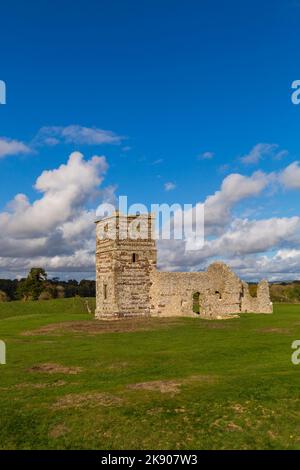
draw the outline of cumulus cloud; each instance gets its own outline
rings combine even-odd
[[[251,149],[249,153],[241,157],[241,162],[246,165],[259,163],[262,159],[266,158],[270,158],[274,159],[279,160],[289,153],[285,150],[279,150],[279,146],[276,144],[262,143],[258,143]]]
[[[280,249],[271,254],[255,256],[247,256],[231,258],[229,262],[232,268],[242,277],[249,280],[256,280],[260,278],[266,278],[271,281],[294,280],[300,278],[300,250],[294,249]]]
[[[55,169],[45,171],[36,179],[35,188],[42,196],[31,203],[25,194],[18,194],[7,206],[6,211],[0,213],[0,253],[1,261],[0,266],[12,269],[24,269],[34,264],[43,266],[50,270],[58,268],[64,271],[73,267],[73,271],[86,269],[87,271],[91,270],[94,258],[94,229],[95,211],[86,208],[90,200],[97,195],[102,199],[101,185],[108,166],[104,156],[95,156],[86,161],[80,152],[73,152],[66,163]],[[111,198],[113,190],[109,191]]]
[[[283,272],[286,279],[288,262],[283,259],[283,253],[289,253],[289,259],[297,257],[296,265],[300,275],[300,218],[295,216],[290,218],[273,218],[261,220],[246,220],[234,219],[226,232],[222,236],[207,240],[201,249],[190,251],[186,250],[185,242],[180,240],[165,241],[159,242],[160,251],[158,259],[160,267],[167,270],[178,270],[195,271],[206,268],[208,264],[217,259],[221,259],[226,262],[238,273],[246,279],[254,279],[266,277],[273,279],[273,270],[275,265],[278,273]],[[275,251],[279,253],[275,256],[268,258],[266,253]]]
[[[95,127],[86,127],[78,125],[70,125],[68,126],[52,126],[42,127],[37,134],[34,140],[34,145],[45,145],[54,146],[60,143],[84,145],[92,145],[115,144],[121,144],[125,137],[118,135],[112,131],[100,129]]]
[[[6,138],[4,137],[0,137],[0,159],[5,157],[8,156],[22,154],[27,154],[32,152],[32,151],[29,146],[28,146],[24,143],[20,141],[15,140]]]
[[[283,185],[285,187],[288,189],[299,189],[300,187],[300,169],[299,162],[296,161],[291,164],[286,168],[279,174],[279,180]]]
[[[248,177],[240,174],[229,174],[223,181],[220,190],[219,190],[205,200],[205,226],[208,233],[217,229],[230,221],[231,215],[231,209],[239,202],[244,199],[257,196],[266,188],[270,180],[269,175],[259,171]]]
[[[300,218],[295,216],[290,218],[273,218],[260,220],[234,219],[229,229],[220,237],[207,243],[205,247],[208,255],[213,256],[241,255],[257,253],[262,253],[276,246],[278,247],[287,244],[296,243],[300,241]]]
[[[78,210],[82,208],[96,191],[96,189],[103,180],[103,176],[107,168],[107,163],[105,157],[93,156],[90,161],[85,161],[82,154],[75,152],[71,154],[67,163],[62,165],[57,169],[43,172],[38,178],[35,184],[35,189],[44,195],[31,204],[25,194],[18,194],[10,204],[11,211],[4,212],[0,214],[0,230],[3,229],[7,235],[18,236],[38,237],[48,231],[52,230],[65,221],[76,215]]]
[[[193,239],[187,241],[177,240],[159,242],[158,262],[160,267],[165,270],[184,270],[189,271],[205,269],[208,264],[217,259],[221,259],[228,263],[239,274],[243,277],[251,280],[266,277],[272,280],[283,278],[294,278],[297,272],[300,277],[300,217],[275,217],[259,220],[244,218],[238,218],[233,215],[233,210],[239,202],[247,198],[262,196],[263,191],[279,179],[286,188],[299,189],[299,166],[296,162],[277,174],[256,172],[249,176],[238,174],[231,174],[224,179],[219,190],[204,201],[205,215],[205,231],[206,239],[204,246],[187,249],[187,245],[193,243]],[[289,273],[288,266],[291,262],[291,270]],[[287,262],[287,253],[289,257]]]
[[[86,160],[80,152],[74,152],[69,157],[67,162],[54,169],[43,171],[36,181],[34,187],[38,194],[34,201],[30,201],[27,195],[19,193],[7,205],[6,209],[0,213],[0,269],[1,273],[24,274],[31,266],[40,265],[51,273],[68,273],[72,276],[77,273],[90,277],[94,276],[95,246],[95,230],[94,226],[95,212],[91,207],[102,202],[115,202],[115,186],[104,187],[104,180],[108,167],[105,157],[99,155]],[[236,173],[226,176],[219,189],[203,201],[199,201],[193,210],[204,207],[206,239],[204,245],[199,246],[197,239],[190,238],[188,251],[186,241],[180,240],[165,240],[158,243],[158,255],[159,265],[162,269],[194,271],[205,268],[210,262],[221,258],[245,279],[254,279],[258,277],[281,278],[296,277],[300,270],[300,217],[275,217],[256,220],[254,214],[245,218],[234,216],[234,209],[240,202],[250,198],[261,197],[274,181],[280,181],[285,188],[298,189],[300,167],[298,162],[294,162],[275,176],[258,171],[249,176]]]

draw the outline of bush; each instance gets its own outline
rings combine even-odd
[[[57,298],[64,298],[65,296],[65,290],[63,286],[58,285],[57,287],[56,285],[56,292]]]
[[[53,297],[49,291],[46,290],[42,292],[41,293],[38,298],[38,300],[49,300],[53,299]]]
[[[9,301],[9,297],[8,296],[4,291],[0,291],[0,302],[5,302]]]

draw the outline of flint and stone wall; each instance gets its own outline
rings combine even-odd
[[[152,234],[152,217],[147,215],[140,223],[139,232],[142,238],[136,240],[129,237],[130,224],[125,224],[129,218],[134,225],[136,216],[126,218],[122,216],[108,218],[97,223],[97,231],[101,233],[101,237],[97,236],[96,251],[96,318],[115,318],[131,316],[150,316],[150,292],[152,272],[156,269],[156,246]]]
[[[154,220],[151,215],[126,217],[118,216],[104,219],[97,223],[97,230],[101,231],[102,237],[97,237],[96,256],[96,278],[97,282],[96,307],[96,318],[109,319],[132,316],[157,316],[161,317],[176,316],[200,317],[209,319],[224,318],[243,312],[260,313],[273,313],[272,304],[270,300],[268,281],[261,281],[258,286],[257,297],[252,297],[249,292],[248,284],[240,280],[230,269],[226,264],[217,262],[209,266],[206,272],[161,272],[156,269],[156,260],[157,254],[155,241],[153,237]],[[144,235],[140,238],[134,239],[129,237],[128,226],[124,230],[125,222],[135,223],[135,219],[139,221],[139,231]],[[199,299],[199,313],[193,312],[193,306],[195,293]],[[118,236],[111,236],[114,232]]]

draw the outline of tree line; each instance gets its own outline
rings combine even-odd
[[[82,281],[73,280],[63,281],[58,278],[49,279],[44,269],[39,267],[31,269],[26,278],[10,280],[11,279],[0,279],[0,301],[21,300],[46,300],[58,298],[65,298],[78,296],[83,297],[95,297],[95,281],[91,280],[80,280]]]

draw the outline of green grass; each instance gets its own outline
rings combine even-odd
[[[0,449],[262,449],[300,449],[300,367],[291,364],[291,341],[300,338],[300,305],[275,305],[275,315],[258,315],[244,314],[241,318],[224,321],[208,321],[186,318],[166,320],[154,319],[129,323],[131,331],[112,332],[123,327],[120,322],[98,323],[87,314],[82,299],[64,299],[44,302],[14,302],[0,304],[0,338],[7,343],[7,365],[0,367]],[[80,367],[81,371],[76,374],[29,371],[33,366],[52,363],[71,368]],[[149,389],[136,384],[158,380],[158,386],[169,387],[172,393],[163,393],[158,389]],[[61,322],[79,322],[84,330],[62,329]],[[61,328],[49,330],[38,330],[52,323],[59,323]],[[103,326],[108,332],[101,334],[91,334],[94,327],[98,329]],[[86,331],[85,325],[90,326],[90,334]],[[141,329],[145,323],[147,331]]]

